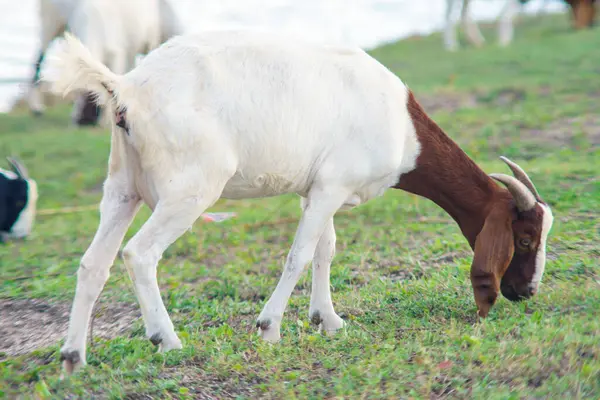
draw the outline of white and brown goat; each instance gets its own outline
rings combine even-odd
[[[309,261],[314,261],[309,316],[327,332],[334,332],[345,324],[334,310],[330,292],[330,267],[335,251],[334,215],[340,208],[358,206],[394,187],[431,199],[453,216],[474,251],[471,279],[479,315],[486,317],[500,290],[510,301],[531,297],[537,290],[544,271],[546,240],[553,218],[549,206],[543,202],[527,175],[517,165],[504,158],[515,175],[487,175],[428,117],[407,87],[394,74],[362,50],[320,46],[255,32],[209,32],[175,37],[148,55],[135,69],[119,76],[97,61],[77,39],[68,36],[47,77],[56,91],[65,94],[75,90],[92,92],[113,117],[110,159],[101,205],[99,229],[81,261],[67,338],[61,352],[67,373],[85,363],[87,329],[92,308],[105,283],[124,236],[142,201],[154,212],[123,250],[123,259],[133,281],[149,338],[163,351],[182,347],[160,295],[156,269],[164,251],[197,220],[201,213],[221,198],[244,199],[295,193],[301,197],[302,215],[280,281],[258,317],[257,328],[263,339],[276,342],[280,337],[280,325],[291,293]],[[497,186],[492,177],[507,187]]]

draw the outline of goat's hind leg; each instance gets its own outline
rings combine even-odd
[[[77,274],[77,286],[70,317],[67,339],[61,350],[64,371],[69,374],[86,363],[86,340],[89,321],[94,304],[102,290],[109,276],[109,271],[116,257],[119,248],[125,234],[139,207],[140,199],[130,186],[118,177],[109,177],[104,184],[104,192],[100,207],[101,214],[99,226],[92,242],[82,258]]]
[[[518,13],[519,7],[517,0],[507,0],[501,12],[498,24],[498,32],[499,44],[502,46],[507,46],[512,42],[514,34],[514,16]]]
[[[325,229],[318,242],[312,262],[312,287],[309,312],[309,317],[312,323],[319,326],[325,333],[332,334],[344,326],[344,321],[335,312],[332,301],[330,289],[330,267],[335,254],[336,237],[333,216],[326,222]],[[301,204],[303,210],[307,204],[307,199],[302,198]]]
[[[205,209],[211,206],[219,197],[222,190],[222,185],[216,190],[208,190],[204,187],[195,191],[186,188],[186,192],[173,189],[172,193],[179,193],[174,197],[160,199],[153,213],[137,234],[128,242],[123,251],[123,259],[133,283],[143,316],[148,337],[154,345],[158,346],[160,352],[165,352],[172,349],[180,349],[182,346],[161,297],[157,280],[157,265],[164,251],[178,238],[189,229]]]

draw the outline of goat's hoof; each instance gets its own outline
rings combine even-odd
[[[158,347],[158,352],[161,353],[165,353],[172,350],[179,350],[183,348],[182,344],[178,339],[177,341],[169,343],[161,342],[161,343]]]
[[[316,312],[311,313],[310,320],[312,325],[319,326],[323,321],[323,319],[322,319],[319,311],[314,311]]]
[[[266,341],[272,343],[277,343],[280,339],[280,329],[279,324],[273,322],[269,317],[265,319],[259,319],[256,324],[257,329],[258,327],[258,332],[262,339]]]
[[[66,376],[71,375],[81,368],[85,365],[85,361],[80,356],[79,351],[75,350],[70,350],[66,349],[61,351],[60,356],[60,361],[62,362],[63,372],[60,377],[62,380]]]
[[[167,340],[163,339],[163,335],[156,333],[151,335],[149,339],[152,344],[158,348],[158,353],[165,353],[171,350],[175,350],[182,349],[182,344],[180,340],[175,334],[173,338]]]
[[[319,330],[324,332],[329,335],[332,335],[345,326],[345,321],[334,312],[328,313],[320,313],[319,310],[311,313],[310,319],[312,324],[316,326],[319,326]]]
[[[149,339],[151,343],[155,346],[159,346],[162,342],[162,339],[159,333],[154,333]]]
[[[261,330],[268,330],[271,324],[271,320],[269,319],[266,319],[262,320],[258,320],[255,326]]]

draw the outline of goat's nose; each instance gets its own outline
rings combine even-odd
[[[520,295],[519,294],[515,288],[511,285],[502,285],[501,287],[501,291],[504,297],[508,299],[510,301],[519,301],[523,299],[524,297]]]
[[[529,286],[528,291],[529,296],[531,296],[535,295],[537,290],[536,289],[535,287],[530,287]]]

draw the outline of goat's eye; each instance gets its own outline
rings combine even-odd
[[[531,240],[528,238],[522,238],[519,240],[519,244],[523,247],[529,247],[530,243],[531,245]]]

